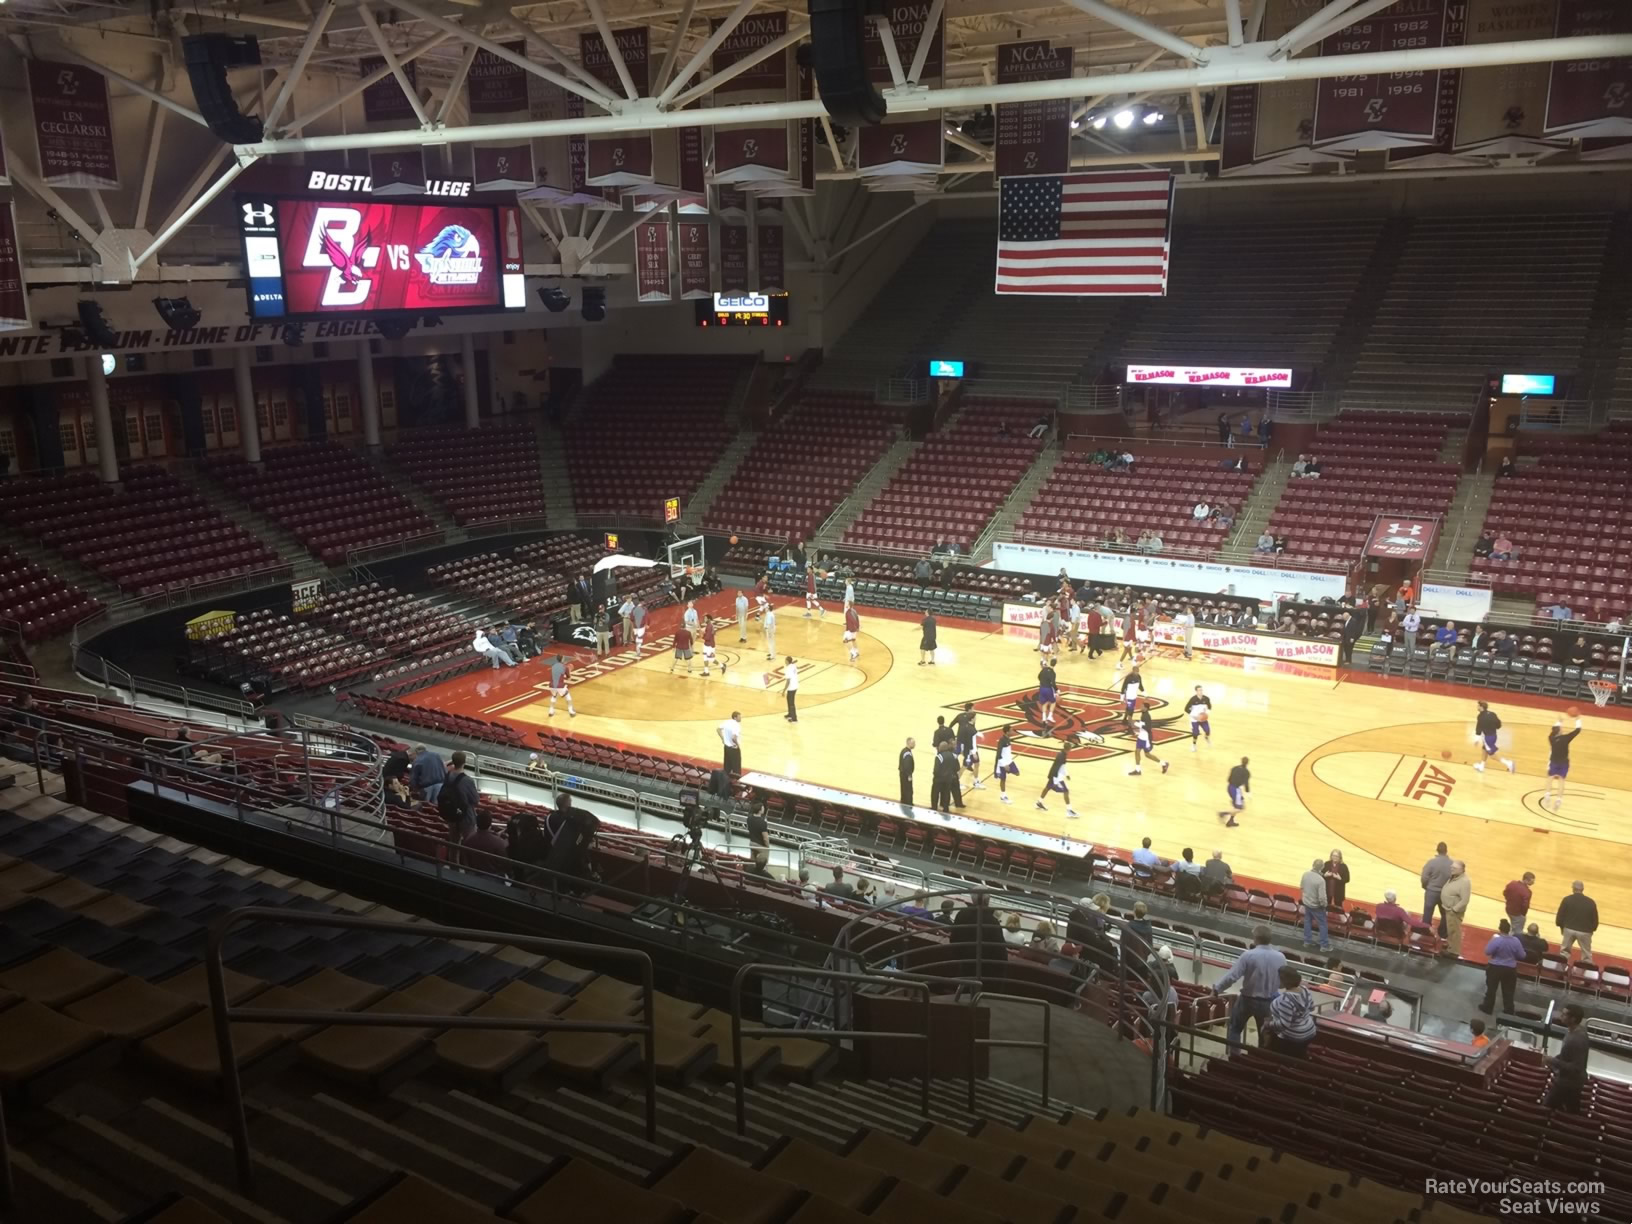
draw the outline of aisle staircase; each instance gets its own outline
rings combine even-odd
[[[380,472],[392,489],[408,499],[415,507],[428,516],[445,535],[448,543],[463,542],[469,535],[440,502],[416,484],[408,471],[387,454],[384,447],[360,452]]]
[[[1005,534],[1013,531],[1015,524],[1053,474],[1063,457],[1064,451],[1057,442],[1051,442],[1039,451],[1036,458],[971,548],[970,562],[978,565],[990,560],[993,542]]]
[[[212,508],[291,562],[296,580],[327,577],[334,572],[312,555],[298,538],[266,516],[251,508],[209,474],[207,468],[197,462],[183,460],[171,464],[169,470],[178,479],[192,486],[207,498]]]
[[[890,481],[919,447],[919,441],[908,438],[896,442],[886,451],[856,486],[850,496],[837,506],[818,531],[813,544],[824,550],[837,548],[845,532],[860,516],[872,500]]]
[[[1322,368],[1323,383],[1328,394],[1341,394],[1351,378],[1398,262],[1399,253],[1409,232],[1410,219],[1402,217],[1393,217],[1386,221],[1370,259],[1350,299]]]
[[[1495,476],[1488,472],[1464,473],[1460,479],[1429,565],[1431,569],[1460,582],[1467,580],[1473,556],[1473,550],[1486,517],[1493,494]]]
[[[740,425],[740,414],[731,414],[736,416],[737,432],[693,494],[685,503],[683,523],[687,531],[694,534],[701,531],[701,526],[713,502],[731,479],[759,436],[758,432],[744,428]],[[738,398],[734,396],[732,401],[740,406]]]
[[[540,474],[544,495],[547,522],[552,530],[571,530],[577,528],[578,523],[570,476],[565,460],[564,440],[557,426],[541,413],[534,417],[534,427],[538,445]]]
[[[1292,460],[1279,453],[1276,458],[1267,461],[1247,497],[1238,510],[1236,523],[1221,552],[1227,558],[1244,560],[1255,556],[1255,546],[1257,539],[1269,522],[1291,478]]]

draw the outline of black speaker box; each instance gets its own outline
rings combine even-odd
[[[259,142],[263,136],[263,125],[259,116],[246,116],[240,112],[226,79],[227,71],[234,68],[260,65],[261,57],[257,39],[252,36],[234,37],[222,34],[206,34],[184,37],[183,42],[185,63],[199,110],[214,135],[228,144],[247,144]]]
[[[880,124],[887,113],[883,95],[869,79],[863,48],[866,21],[869,14],[881,11],[875,0],[809,0],[810,38],[810,60],[820,97],[830,117],[843,126],[870,126]]]

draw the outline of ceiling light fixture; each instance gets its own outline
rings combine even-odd
[[[1113,117],[1113,121],[1116,127],[1123,130],[1128,128],[1133,124],[1135,116],[1132,110],[1125,108],[1116,112]]]

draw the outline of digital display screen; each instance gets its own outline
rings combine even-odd
[[[258,319],[319,319],[338,315],[395,312],[452,313],[526,309],[518,210],[508,206],[331,199],[245,198],[239,200],[251,316]]]
[[[929,377],[934,378],[960,379],[964,376],[965,363],[961,361],[931,359],[929,363]]]
[[[1290,388],[1293,380],[1292,369],[1207,366],[1193,367],[1178,365],[1128,365],[1125,382],[1130,385],[1150,384],[1165,385]]]
[[[1536,374],[1503,374],[1501,382],[1501,393],[1505,395],[1525,395],[1550,396],[1555,393],[1556,377],[1552,375]]]
[[[785,293],[772,294],[745,291],[713,294],[712,299],[697,299],[695,304],[697,326],[784,326],[789,320],[789,296]]]

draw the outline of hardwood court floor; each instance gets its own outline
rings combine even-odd
[[[561,706],[550,720],[541,665],[478,673],[407,698],[435,708],[573,733],[715,761],[721,756],[716,727],[734,709],[742,711],[744,768],[895,799],[897,756],[909,734],[917,738],[917,800],[927,804],[934,721],[973,701],[987,745],[1004,723],[1013,723],[1021,775],[1008,783],[1013,803],[1002,805],[994,783],[965,794],[967,816],[1131,850],[1146,835],[1165,859],[1190,845],[1200,860],[1219,847],[1238,874],[1284,881],[1290,892],[1312,860],[1340,847],[1351,869],[1350,897],[1374,903],[1390,888],[1414,914],[1423,905],[1417,873],[1439,839],[1468,864],[1476,895],[1468,921],[1494,929],[1505,883],[1529,869],[1538,875],[1532,918],[1556,941],[1552,910],[1578,877],[1598,903],[1604,923],[1596,946],[1632,955],[1632,874],[1623,869],[1632,839],[1632,724],[1591,712],[1573,748],[1568,797],[1560,813],[1543,811],[1548,730],[1561,703],[1498,693],[1424,693],[1366,683],[1338,683],[1331,669],[1235,657],[1165,654],[1142,668],[1167,775],[1148,763],[1142,776],[1130,776],[1132,742],[1120,728],[1113,657],[1066,656],[1059,666],[1065,727],[1101,730],[1107,742],[1075,753],[1068,773],[1078,820],[1068,821],[1058,795],[1040,812],[1033,807],[1057,744],[1032,723],[1037,668],[1034,631],[942,623],[936,665],[917,666],[918,622],[864,609],[860,660],[848,662],[837,612],[806,620],[794,603],[779,609],[776,663],[767,661],[761,631],[751,624],[748,645],[739,645],[734,622],[718,635],[725,674],[671,674],[674,609],[655,617],[646,654],[635,662],[630,651],[574,672],[575,720]],[[1487,696],[1504,721],[1518,773],[1474,771],[1473,720],[1477,695]],[[1251,758],[1252,796],[1238,829],[1224,830],[1219,819],[1228,769],[1243,755]],[[1213,699],[1213,742],[1192,753],[1183,705],[1198,682]],[[780,664],[787,653],[802,664],[798,724],[787,723]]]

